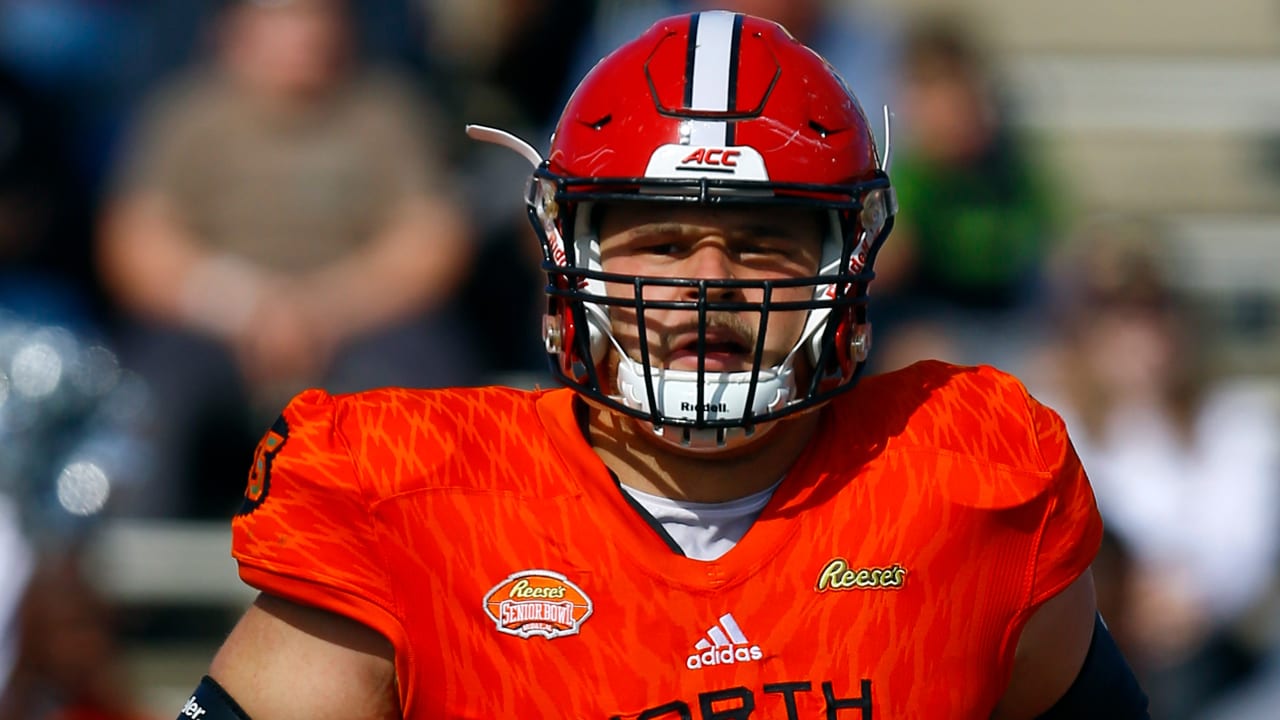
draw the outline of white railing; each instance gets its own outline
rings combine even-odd
[[[241,582],[230,554],[230,522],[194,522],[115,519],[105,524],[89,550],[86,567],[92,579],[110,600],[125,604],[225,605],[231,607],[246,607],[257,592]]]

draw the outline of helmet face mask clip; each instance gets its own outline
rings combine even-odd
[[[602,60],[580,84],[565,108],[545,160],[527,143],[496,129],[468,126],[470,136],[514,149],[535,167],[526,192],[527,215],[542,244],[548,306],[543,335],[554,375],[593,404],[635,418],[670,445],[690,452],[715,453],[754,441],[778,419],[817,407],[853,386],[871,348],[866,306],[875,255],[891,229],[896,210],[892,190],[864,115],[847,87],[826,62],[769,20],[716,11],[667,18]],[[660,277],[607,272],[601,260],[599,209],[622,205],[650,209],[655,217],[690,206],[731,213],[786,207],[816,212],[825,226],[816,274],[763,279]],[[680,336],[697,363],[691,369],[665,367],[653,343],[668,344],[662,314],[696,318],[696,328]],[[805,318],[797,340],[787,351],[766,348],[766,331],[784,316]],[[707,358],[727,343],[750,367],[723,371]],[[623,318],[629,334],[625,342],[617,334]]]

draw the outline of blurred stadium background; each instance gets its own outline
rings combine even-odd
[[[1149,218],[1159,223],[1160,263],[1187,308],[1187,351],[1208,356],[1205,374],[1245,381],[1250,392],[1273,393],[1280,378],[1280,5],[1270,0],[1115,2],[1107,0],[874,0],[867,3],[902,28],[939,13],[961,19],[991,59],[1014,126],[1036,138],[1070,209],[1063,241],[1097,218]],[[229,552],[227,490],[209,492],[213,507],[134,512],[113,507],[97,475],[76,481],[64,465],[32,471],[32,430],[16,420],[22,348],[58,346],[29,339],[52,323],[11,320],[19,332],[0,333],[0,412],[0,491],[14,496],[38,560],[74,552],[91,586],[105,601],[117,659],[140,712],[153,717],[172,717],[203,672],[217,644],[254,594],[239,583]],[[535,276],[524,257],[492,216],[518,215],[520,180],[494,190],[493,175],[521,170],[465,146],[460,122],[516,118],[537,137],[545,137],[549,113],[586,64],[562,45],[590,48],[593,29],[622,22],[645,3],[614,1],[390,0],[353,5],[363,54],[399,67],[437,107],[438,137],[461,199],[474,187],[491,188],[465,208],[477,236],[476,266],[497,262],[517,286]],[[52,264],[101,308],[113,303],[94,267],[93,241],[115,158],[143,101],[179,67],[201,58],[217,3],[77,2],[73,0],[0,0],[0,65],[47,97],[88,216],[76,238]],[[464,307],[457,315],[473,326],[485,381],[532,385],[543,381],[536,358],[536,320],[526,296],[507,294],[481,309]],[[1268,590],[1223,629],[1251,654],[1246,667],[1216,689],[1226,694],[1262,677],[1279,635],[1276,591]],[[100,354],[116,352],[110,330],[84,333],[83,347],[61,350],[65,359],[95,356],[110,388],[77,386],[95,402],[136,390],[128,364]],[[551,49],[568,84],[546,80],[552,97],[520,98],[519,77],[485,31],[508,38],[517,59],[536,69]],[[64,510],[80,507],[76,528],[68,530],[30,498],[50,491],[13,480],[15,472],[46,475]],[[0,584],[22,585],[22,562],[0,560]],[[213,464],[247,469],[253,448],[229,443],[237,451]],[[41,398],[66,412],[70,390],[25,399],[28,414]],[[465,306],[486,283],[473,278],[460,283],[456,302]],[[0,283],[20,281],[29,267],[15,262],[7,275],[0,254]],[[1264,584],[1274,584],[1274,536],[1264,552]],[[545,10],[585,13],[589,23],[539,17]],[[91,311],[92,323],[112,327],[116,310]],[[85,425],[58,418],[46,435]],[[0,637],[13,646],[18,627],[0,624]],[[143,401],[126,399],[113,412],[127,415]],[[244,470],[223,481],[238,495]],[[129,473],[128,456],[107,473]],[[1280,472],[1272,465],[1269,483],[1280,487]],[[505,343],[492,344],[494,332],[509,335]],[[528,320],[527,332],[508,332]],[[7,129],[0,117],[0,148]]]

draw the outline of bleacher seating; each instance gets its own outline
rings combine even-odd
[[[1216,3],[1176,0],[1050,2],[1046,0],[872,0],[905,17],[937,13],[964,19],[989,48],[1008,90],[1017,121],[1040,136],[1081,213],[1144,213],[1171,222],[1170,254],[1187,273],[1180,279],[1210,313],[1204,337],[1218,348],[1221,371],[1280,374],[1280,152],[1280,4],[1266,0],[1226,0]]]

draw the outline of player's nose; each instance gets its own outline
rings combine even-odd
[[[689,277],[712,280],[731,279],[735,278],[735,262],[731,250],[722,239],[715,237],[709,237],[695,245],[686,258],[686,268]]]
[[[715,281],[730,280],[735,279],[735,269],[734,260],[729,249],[721,239],[709,238],[696,245],[686,258],[683,275],[691,279]],[[707,288],[707,300],[731,300],[741,294],[739,290],[732,288],[719,287],[712,285]],[[701,293],[700,286],[690,286],[684,289],[685,298],[696,301]]]

